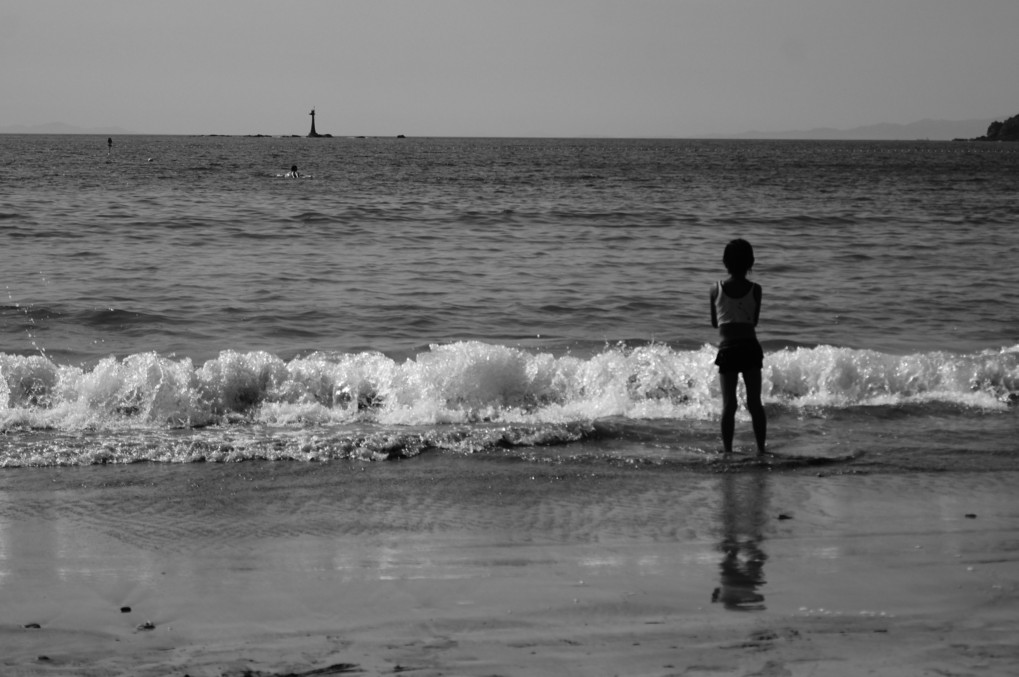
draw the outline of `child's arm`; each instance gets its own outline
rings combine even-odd
[[[718,328],[718,323],[716,305],[715,301],[718,291],[718,284],[712,286],[709,294],[710,308],[710,314],[712,327]]]
[[[761,309],[762,289],[761,285],[755,283],[753,291],[755,300],[756,302],[753,324],[755,328],[758,324]]]

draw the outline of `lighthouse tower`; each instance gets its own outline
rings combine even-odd
[[[310,134],[309,132],[308,136],[309,138],[320,137],[320,134],[316,133],[315,122],[315,112],[314,107],[309,114],[312,118]]]

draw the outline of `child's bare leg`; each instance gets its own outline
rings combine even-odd
[[[761,398],[762,382],[761,370],[752,370],[744,373],[743,377],[746,388],[747,406],[751,416],[758,454],[765,453],[766,444],[767,422],[765,412]]]
[[[735,416],[738,404],[737,399],[737,388],[739,376],[738,372],[730,372],[728,373],[720,373],[720,383],[722,395],[721,432],[724,453],[728,453],[732,451],[735,423]]]

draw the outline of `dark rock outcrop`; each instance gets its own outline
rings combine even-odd
[[[998,121],[992,122],[988,128],[986,135],[975,139],[981,141],[1019,141],[1019,114],[1002,122]]]

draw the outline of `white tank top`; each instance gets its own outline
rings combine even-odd
[[[753,324],[757,303],[754,297],[754,292],[756,285],[752,283],[750,289],[743,297],[736,299],[728,297],[724,292],[722,282],[719,280],[715,303],[718,324],[742,323]]]

